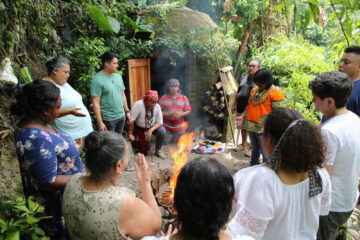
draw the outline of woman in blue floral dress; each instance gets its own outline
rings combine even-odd
[[[34,196],[34,200],[45,206],[45,215],[53,217],[50,219],[44,220],[40,223],[47,235],[54,239],[67,239],[67,237],[62,216],[62,195],[66,184],[73,174],[85,171],[84,167],[75,144],[70,135],[49,125],[59,116],[59,111],[61,104],[60,91],[55,85],[47,81],[41,80],[37,80],[32,83],[25,85],[23,89],[20,89],[16,97],[16,101],[11,108],[12,113],[22,117],[19,122],[15,131],[15,144],[20,167],[23,189],[25,197]]]

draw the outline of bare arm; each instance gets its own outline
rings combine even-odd
[[[91,99],[92,99],[93,109],[94,112],[96,117],[98,127],[100,131],[105,131],[107,130],[105,125],[102,120],[100,109],[100,97],[98,96],[92,96]]]
[[[135,138],[133,134],[134,121],[130,121],[129,124],[129,128],[128,132],[129,138],[131,142],[135,141]]]
[[[325,165],[325,167],[329,175],[331,175],[332,167],[332,165]]]
[[[145,236],[151,235],[155,235],[160,229],[161,225],[161,214],[152,191],[150,183],[153,164],[149,166],[147,164],[144,155],[138,153],[136,160],[135,168],[136,170],[136,175],[140,188],[143,201],[131,195],[127,196],[122,206],[119,214],[119,218],[118,225],[121,232],[125,235],[127,235],[134,239],[139,239]]]
[[[73,175],[57,175],[55,179],[55,181],[48,185],[40,187],[40,190],[46,192],[48,192],[60,190],[64,190],[65,186],[72,176]]]
[[[86,115],[78,111],[82,109],[80,108],[68,108],[66,109],[61,109],[60,108],[58,117],[61,117],[71,114],[78,117],[86,117]]]
[[[126,113],[126,116],[129,122],[133,121],[132,120],[131,114],[130,114],[127,102],[127,98],[126,97],[125,92],[123,92],[123,106]]]

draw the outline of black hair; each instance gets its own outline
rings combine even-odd
[[[262,68],[257,71],[256,72],[253,79],[254,83],[256,83],[265,84],[267,89],[268,88],[273,84],[273,78],[272,74],[269,70],[265,68]]]
[[[118,54],[117,56],[114,52],[106,52],[99,58],[101,58],[102,64],[102,70],[105,66],[106,61],[107,62],[111,62],[113,59],[114,58],[118,58]]]
[[[44,113],[51,108],[55,107],[60,95],[60,90],[54,84],[50,82],[45,80],[38,79],[33,82],[25,85],[24,87],[19,89],[16,95],[16,102],[12,105],[10,109],[12,113],[18,116],[40,114]]]
[[[178,177],[177,184],[175,189],[174,204],[177,210],[178,218],[182,233],[186,236],[196,237],[200,239],[214,240],[218,240],[218,234],[220,230],[228,221],[232,206],[232,202],[235,191],[232,177],[226,168],[220,163],[214,159],[201,157],[188,162],[182,169]]]
[[[48,61],[47,61],[45,65],[47,69],[48,75],[50,75],[54,69],[60,69],[65,65],[69,65],[70,67],[71,62],[66,58],[62,56],[58,56],[60,57],[56,57]]]
[[[335,72],[326,72],[318,76],[313,80],[309,82],[309,87],[319,98],[323,100],[325,98],[330,97],[334,99],[336,108],[341,108],[346,106],[349,97],[353,89],[353,85],[347,74],[340,72],[333,71]]]
[[[261,64],[259,60],[253,59],[249,61],[248,64],[249,66],[250,62],[252,62],[253,61],[257,63],[257,67],[260,69],[261,68]]]
[[[119,160],[124,161],[126,145],[124,138],[119,134],[115,132],[111,131],[94,131],[87,136],[85,140],[86,161],[86,165],[90,172],[92,177],[97,180],[101,180],[104,176],[107,173],[111,170],[114,169]]]
[[[360,55],[360,46],[351,46],[347,48],[346,48],[344,52],[347,53],[353,53],[357,55]]]
[[[280,147],[281,155],[281,168],[294,170],[298,172],[313,170],[321,166],[324,161],[324,146],[321,133],[320,128],[308,120],[301,120],[294,126],[287,131],[289,131],[286,138],[282,140]],[[299,119],[303,119],[303,116],[298,112],[294,110],[285,108],[275,108],[271,113],[267,115],[264,125],[264,136],[267,137],[269,136],[274,140],[276,145],[290,124],[294,121]]]

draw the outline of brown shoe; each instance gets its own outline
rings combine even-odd
[[[248,150],[246,152],[245,150],[244,156],[249,157],[251,157],[251,152],[252,151]]]

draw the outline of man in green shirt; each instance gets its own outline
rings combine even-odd
[[[118,67],[118,56],[112,52],[107,52],[101,56],[102,64],[102,70],[94,76],[90,87],[93,107],[99,131],[104,131],[108,130],[118,132],[116,133],[122,134],[126,118],[130,121],[132,120],[129,110],[125,94],[124,92],[125,88],[122,77],[121,75],[117,73]]]

